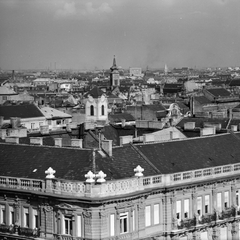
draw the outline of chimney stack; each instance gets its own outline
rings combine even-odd
[[[111,158],[112,154],[112,140],[102,140],[102,148]]]

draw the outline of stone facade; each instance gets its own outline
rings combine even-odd
[[[140,166],[133,170],[137,173],[132,178],[109,181],[104,181],[104,173],[95,175],[88,173],[86,182],[71,181],[56,178],[47,171],[47,176],[45,180],[27,179],[7,177],[0,177],[0,239],[30,239],[28,238],[77,240],[86,239],[103,239],[107,240],[120,239],[129,239],[190,240],[194,239],[203,240],[211,240],[215,239],[222,240],[239,240],[240,202],[240,181],[239,177],[240,169],[240,163],[235,164],[172,174],[158,175],[147,177],[142,176],[143,170]],[[51,169],[51,174],[56,172]]]

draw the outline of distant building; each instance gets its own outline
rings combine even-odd
[[[129,69],[130,77],[133,76],[138,77],[142,77],[143,76],[142,71],[142,69],[140,68],[134,67],[136,68],[131,68]]]
[[[113,64],[113,66],[109,69],[111,70],[110,75],[110,86],[112,87],[119,86],[120,84],[119,70],[116,64],[116,60],[114,55]]]
[[[88,122],[95,122],[99,121],[108,122],[108,101],[106,96],[104,92],[99,89],[99,88],[95,86],[95,87],[88,92],[84,95],[85,101],[84,99],[85,105],[85,121]]]

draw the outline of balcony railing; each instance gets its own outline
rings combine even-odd
[[[69,235],[54,234],[54,240],[83,240],[83,238],[81,237],[77,237]]]
[[[197,225],[196,224],[197,222],[195,216],[194,218],[181,220],[179,224],[177,226],[178,229],[182,229],[186,228],[188,229]]]
[[[233,207],[226,209],[222,211],[222,212],[218,214],[218,219],[222,220],[227,219],[233,217],[235,217],[237,213],[236,209]]]
[[[34,228],[36,229],[25,228],[18,226],[11,225],[7,225],[1,224],[0,227],[0,232],[5,233],[9,233],[13,234],[14,233],[18,233],[18,235],[26,236],[29,237],[33,237],[35,238],[40,236],[40,229]]]
[[[90,183],[53,178],[53,179],[38,180],[34,179],[18,178],[0,176],[0,187],[17,189],[22,190],[37,191],[55,194],[69,195],[79,197],[105,197],[131,193],[151,188],[171,187],[180,184],[184,184],[197,182],[205,180],[211,180],[217,178],[221,178],[230,176],[240,174],[240,163],[228,165],[196,170],[194,171],[181,172],[172,174],[166,174],[144,177],[135,177],[124,179],[107,181],[96,185],[96,182]]]
[[[5,233],[14,233],[14,226],[13,225],[9,226],[10,225],[1,224],[0,227],[0,232]]]
[[[35,229],[20,227],[18,229],[18,234],[21,235],[31,237],[39,237],[40,235],[40,229],[35,228],[37,229]]]
[[[217,220],[217,215],[215,211],[213,214],[207,214],[202,216],[198,222],[200,224],[207,224],[209,223]]]

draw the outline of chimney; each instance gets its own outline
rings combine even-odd
[[[54,145],[57,147],[62,147],[62,138],[54,138]]]
[[[133,136],[129,135],[130,136],[120,136],[120,146],[122,146],[124,144],[132,143],[133,141]]]
[[[102,148],[111,158],[112,154],[112,140],[102,140]]]
[[[174,131],[176,132],[173,131],[170,131],[170,140],[179,139],[179,132]]]
[[[43,125],[41,126],[40,127],[40,131],[41,135],[48,135],[49,133],[49,125]]]
[[[200,136],[202,136],[215,135],[216,133],[216,128],[214,125],[213,127],[209,127],[201,128],[200,131]]]
[[[19,118],[15,117],[11,117],[10,119],[10,123],[11,123],[13,129],[17,129],[18,128]]]
[[[238,131],[237,127],[239,126],[236,125],[231,125],[231,131],[236,132]]]
[[[71,147],[83,148],[83,139],[71,139]]]
[[[17,137],[6,137],[5,139],[6,143],[12,143],[19,144],[19,138]]]
[[[4,120],[4,116],[0,116],[0,128],[3,124]]]
[[[188,122],[184,123],[184,130],[194,130],[195,128],[195,122]]]
[[[126,119],[121,119],[122,123],[122,127],[125,127],[126,123]]]
[[[41,137],[30,137],[30,144],[35,145],[43,145],[43,138]]]

